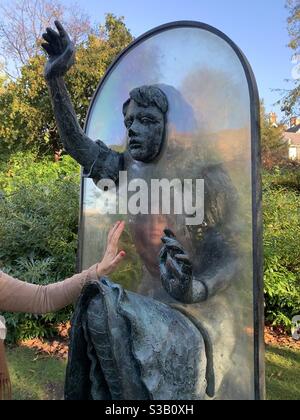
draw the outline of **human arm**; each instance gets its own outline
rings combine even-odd
[[[58,33],[49,27],[43,35],[45,42],[42,46],[49,56],[45,68],[45,77],[48,85],[50,96],[59,133],[65,149],[84,169],[84,176],[93,178],[97,180],[104,178],[108,178],[117,181],[118,175],[122,160],[121,154],[112,150],[99,140],[95,142],[86,135],[80,126],[73,106],[65,84],[63,77],[73,65],[75,60],[75,48],[67,33],[57,20],[55,23]]]
[[[117,266],[125,255],[124,251],[118,252],[118,240],[124,228],[124,222],[117,222],[109,232],[107,249],[101,262],[94,265],[88,269],[63,281],[45,286],[41,286],[24,282],[8,275],[0,271],[0,311],[34,313],[38,314],[52,312],[56,311],[76,301],[80,293],[83,286],[88,282],[97,279],[114,271]]]

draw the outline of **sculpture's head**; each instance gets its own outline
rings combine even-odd
[[[163,144],[165,132],[166,116],[168,108],[168,102],[165,94],[157,87],[153,85],[151,86],[142,86],[134,89],[130,92],[128,100],[124,103],[123,108],[124,122],[127,129],[128,141],[128,150],[134,160],[145,162],[149,162],[156,158],[159,154]]]

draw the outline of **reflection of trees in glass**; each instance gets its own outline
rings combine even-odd
[[[245,260],[243,266],[247,267],[246,278],[239,279],[236,284],[241,290],[245,289],[245,297],[242,304],[248,308],[249,296],[253,287],[249,284],[252,270],[251,261],[252,244],[251,239],[252,228],[251,193],[251,143],[249,123],[249,102],[243,101],[243,94],[237,92],[238,86],[230,79],[226,78],[226,74],[215,72],[209,74],[199,72],[195,73],[193,78],[186,80],[185,89],[190,91],[182,93],[177,92],[177,110],[168,116],[168,145],[164,156],[159,163],[158,177],[188,179],[203,178],[205,182],[205,188],[210,190],[209,194],[215,195],[210,204],[204,202],[205,206],[214,206],[218,201],[218,195],[228,195],[226,202],[230,204],[226,212],[231,213],[230,222],[228,217],[221,217],[222,222],[219,229],[238,251]],[[194,245],[201,239],[198,229],[188,227]],[[189,118],[183,118],[185,124],[178,124],[177,119],[181,119],[186,113],[190,113]],[[234,102],[228,105],[226,99],[234,97]],[[233,197],[236,197],[237,208],[235,207]],[[207,207],[206,215],[211,212]],[[243,91],[247,91],[246,87],[242,86]],[[174,97],[174,91],[172,99],[168,98],[172,102]],[[244,116],[248,114],[248,121]]]
[[[84,239],[83,260],[83,268],[86,268],[94,264],[101,259],[104,254],[106,247],[108,233],[110,228],[117,220],[121,220],[120,215],[101,215],[96,209],[84,212],[84,230],[83,235]],[[117,272],[110,276],[112,280],[130,290],[136,290],[141,280],[142,274],[142,264],[135,247],[130,230],[127,224],[119,242],[119,249],[126,251],[126,257],[118,268]]]
[[[204,67],[187,75],[181,85],[181,91],[184,96],[193,107],[201,132],[212,132],[226,129],[239,128],[249,124],[249,115],[248,113],[249,99],[247,84],[244,74],[240,76],[236,74],[230,74],[226,71],[216,70],[208,67]]]
[[[146,84],[155,84],[162,78],[161,59],[161,52],[157,43],[154,43],[150,42],[141,44],[135,47],[130,53],[130,57],[123,59],[120,65],[121,77],[117,79],[119,84],[117,91],[121,92],[124,97],[128,96],[129,91],[138,86]]]
[[[120,249],[125,250],[126,254],[126,258],[115,273],[113,273],[111,277],[114,282],[120,284],[125,288],[132,291],[136,291],[141,281],[142,277],[142,262],[136,250],[131,233],[127,225],[124,231],[120,240]]]
[[[94,139],[100,139],[110,146],[119,144],[124,146],[125,132],[122,109],[123,103],[129,98],[129,92],[134,88],[146,84],[154,84],[158,82],[161,77],[160,58],[160,53],[159,48],[151,43],[139,45],[130,51],[129,55],[122,58],[112,71],[101,88],[94,103],[91,117],[88,128],[88,135]]]
[[[249,200],[251,196],[250,174],[251,166],[250,110],[248,87],[244,74],[229,74],[228,72],[204,67],[188,75],[182,83],[182,93],[192,106],[198,123],[198,132],[194,139],[200,146],[194,146],[193,153],[201,155],[202,160],[208,163],[222,163],[228,172],[240,198],[241,214],[248,214],[250,220],[251,204]]]

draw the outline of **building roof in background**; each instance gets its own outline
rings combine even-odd
[[[283,133],[284,135],[284,139],[291,145],[300,146],[300,132],[292,132],[288,130]]]
[[[298,125],[295,125],[286,130],[286,132],[291,133],[296,133],[300,132],[300,124],[296,124]]]

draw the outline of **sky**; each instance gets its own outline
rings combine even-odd
[[[289,40],[287,28],[287,20],[288,12],[285,8],[285,0],[150,0],[77,0],[76,3],[91,16],[93,22],[105,22],[105,13],[112,13],[118,16],[124,16],[126,24],[134,37],[138,37],[148,30],[165,23],[180,20],[195,20],[211,25],[222,31],[234,41],[245,54],[253,69],[259,89],[260,97],[264,99],[267,112],[275,111],[280,116],[280,107],[273,105],[282,95],[275,89],[287,89],[290,85],[284,80],[292,78],[292,70],[295,65],[291,62],[292,52],[287,46]],[[60,0],[64,5],[74,4],[74,0]]]
[[[288,12],[285,8],[285,0],[153,0],[149,1],[143,0],[78,0],[77,3],[96,21],[104,22],[105,13],[111,12],[118,16],[124,16],[126,24],[135,38],[148,30],[165,23],[180,20],[194,20],[206,23],[213,26],[222,31],[236,43],[248,58],[254,72],[259,89],[260,97],[264,99],[267,111],[275,111],[280,117],[280,107],[272,105],[280,98],[280,93],[275,89],[287,89],[289,85],[285,80],[291,78],[294,64],[291,62],[292,52],[287,46],[289,40],[286,23]],[[74,0],[62,0],[66,4],[70,4]]]

